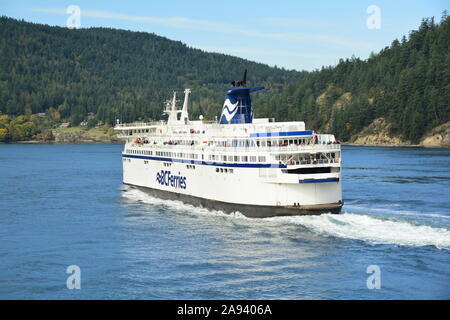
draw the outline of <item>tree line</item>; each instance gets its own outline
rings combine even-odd
[[[445,11],[437,24],[433,18],[423,19],[419,28],[400,40],[394,40],[390,46],[364,60],[353,57],[349,59],[341,59],[335,67],[323,67],[319,70],[310,73],[298,82],[289,84],[281,93],[273,95],[269,100],[261,100],[257,113],[262,116],[271,116],[283,120],[305,120],[310,127],[317,130],[333,132],[343,141],[349,140],[377,118],[383,118],[390,123],[391,134],[416,143],[426,131],[450,120],[450,19]]]
[[[323,67],[313,72],[290,71],[222,54],[210,53],[188,47],[183,43],[148,33],[102,28],[79,29],[75,30],[27,22],[0,16],[0,114],[7,115],[0,123],[0,128],[6,129],[6,122],[21,116],[13,125],[24,122],[39,123],[37,127],[58,125],[61,121],[68,121],[73,125],[78,125],[92,113],[95,120],[113,125],[117,118],[124,123],[139,120],[162,119],[163,102],[172,96],[172,91],[177,89],[181,100],[183,88],[192,88],[191,119],[202,115],[210,120],[220,115],[224,94],[231,80],[240,80],[244,69],[248,69],[250,85],[261,85],[271,88],[269,92],[256,94],[254,103],[256,116],[271,117],[286,121],[305,120],[309,128],[324,132],[333,132],[343,141],[349,140],[375,119],[382,117],[390,123],[391,133],[416,143],[427,130],[450,120],[450,19],[445,11],[439,23],[432,18],[423,19],[419,28],[365,60],[357,58],[341,59],[336,66]],[[50,115],[48,122],[30,117],[39,113]],[[1,130],[0,135],[14,141],[16,135]]]
[[[244,70],[248,69],[250,83],[269,86],[279,90],[283,84],[299,80],[306,72],[290,71],[223,54],[209,53],[154,34],[105,28],[74,29],[31,23],[2,16],[0,22],[0,113],[9,116],[29,115],[47,112],[51,107],[58,111],[62,120],[78,125],[92,112],[97,120],[112,124],[118,119],[124,122],[139,120],[161,120],[165,100],[171,99],[173,89],[179,92],[179,99],[183,99],[182,93],[184,88],[191,88],[191,117],[203,116],[212,119],[220,113],[225,92],[231,81],[241,79]]]

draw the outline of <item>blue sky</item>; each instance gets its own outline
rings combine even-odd
[[[434,16],[438,22],[444,9],[450,10],[450,2],[446,0],[398,1],[373,0],[331,1],[320,0],[310,1],[291,0],[227,1],[132,1],[88,1],[80,0],[62,1],[0,0],[0,14],[29,21],[52,25],[65,26],[69,15],[65,11],[69,5],[78,5],[81,10],[81,27],[108,27],[139,31],[152,32],[203,50],[224,53],[271,65],[299,70],[312,70],[325,65],[335,65],[340,58],[356,56],[364,59],[388,45],[396,38],[400,38],[418,27],[422,18]],[[370,15],[366,10],[371,4],[380,8],[380,29],[368,29],[366,22]]]

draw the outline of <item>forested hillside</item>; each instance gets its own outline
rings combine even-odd
[[[394,40],[391,45],[364,61],[354,58],[343,60],[335,67],[324,67],[319,71],[313,72],[297,83],[288,85],[281,93],[261,102],[256,113],[265,116],[273,116],[280,120],[304,119],[313,128],[320,131],[334,132],[343,141],[354,140],[366,126],[372,125],[367,131],[374,131],[387,128],[389,134],[402,140],[417,143],[425,132],[450,120],[450,19],[445,12],[439,24],[432,19],[424,19],[419,28],[400,40]]]
[[[376,143],[387,137],[385,142],[416,143],[424,139],[424,133],[432,131],[439,136],[428,137],[428,141],[450,140],[450,19],[445,12],[438,24],[432,19],[424,19],[418,29],[365,60],[354,58],[342,60],[335,66],[308,73],[284,70],[226,55],[204,52],[153,34],[101,28],[71,30],[64,28],[30,23],[5,17],[0,17],[0,141],[26,140],[32,137],[52,138],[45,128],[58,126],[64,120],[76,125],[88,118],[91,126],[99,121],[112,125],[118,119],[127,122],[137,120],[161,119],[164,101],[172,96],[172,90],[177,90],[181,100],[183,88],[192,88],[191,119],[201,114],[211,119],[220,114],[224,94],[231,80],[240,80],[244,69],[248,69],[250,85],[264,85],[271,91],[256,95],[254,104],[256,116],[275,117],[279,120],[305,120],[309,128],[322,132],[333,132],[343,141],[361,141],[365,143]],[[35,115],[46,112],[44,119]]]
[[[171,98],[173,89],[178,91],[180,100],[184,88],[191,88],[192,118],[200,114],[212,118],[220,113],[225,92],[232,80],[240,80],[245,68],[249,71],[249,83],[268,86],[277,91],[283,84],[300,80],[305,73],[284,70],[226,55],[206,52],[190,48],[182,43],[148,33],[99,28],[72,30],[63,28],[25,22],[5,17],[0,17],[0,112],[9,115],[28,115],[45,112],[60,113],[56,116],[77,126],[91,112],[96,115],[96,119],[112,124],[119,118],[123,121],[131,121],[139,119],[161,119],[164,101]]]

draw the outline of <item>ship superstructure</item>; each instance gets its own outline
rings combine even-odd
[[[219,121],[189,120],[188,106],[190,90],[186,88],[182,110],[177,109],[176,92],[167,104],[168,120],[148,123],[118,124],[114,129],[119,131],[119,137],[126,141],[123,153],[123,182],[151,192],[158,197],[181,200],[188,203],[226,212],[238,211],[250,217],[262,217],[305,214],[338,213],[342,206],[341,175],[341,147],[332,134],[319,134],[305,128],[303,121],[277,122],[272,118],[254,119],[250,94],[264,87],[246,87],[246,74],[243,80],[233,84],[226,94]]]

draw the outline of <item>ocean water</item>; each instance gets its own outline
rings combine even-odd
[[[345,206],[341,215],[330,215],[257,219],[246,218],[238,212],[230,215],[198,208],[175,201],[163,201],[121,183],[121,145],[0,145],[0,298],[7,299],[450,299],[450,150],[437,149],[365,147],[343,147],[344,177],[343,183]],[[80,289],[67,289],[67,267],[76,264],[81,270]],[[368,277],[379,278],[379,289],[368,289]],[[380,272],[367,273],[374,268]]]

